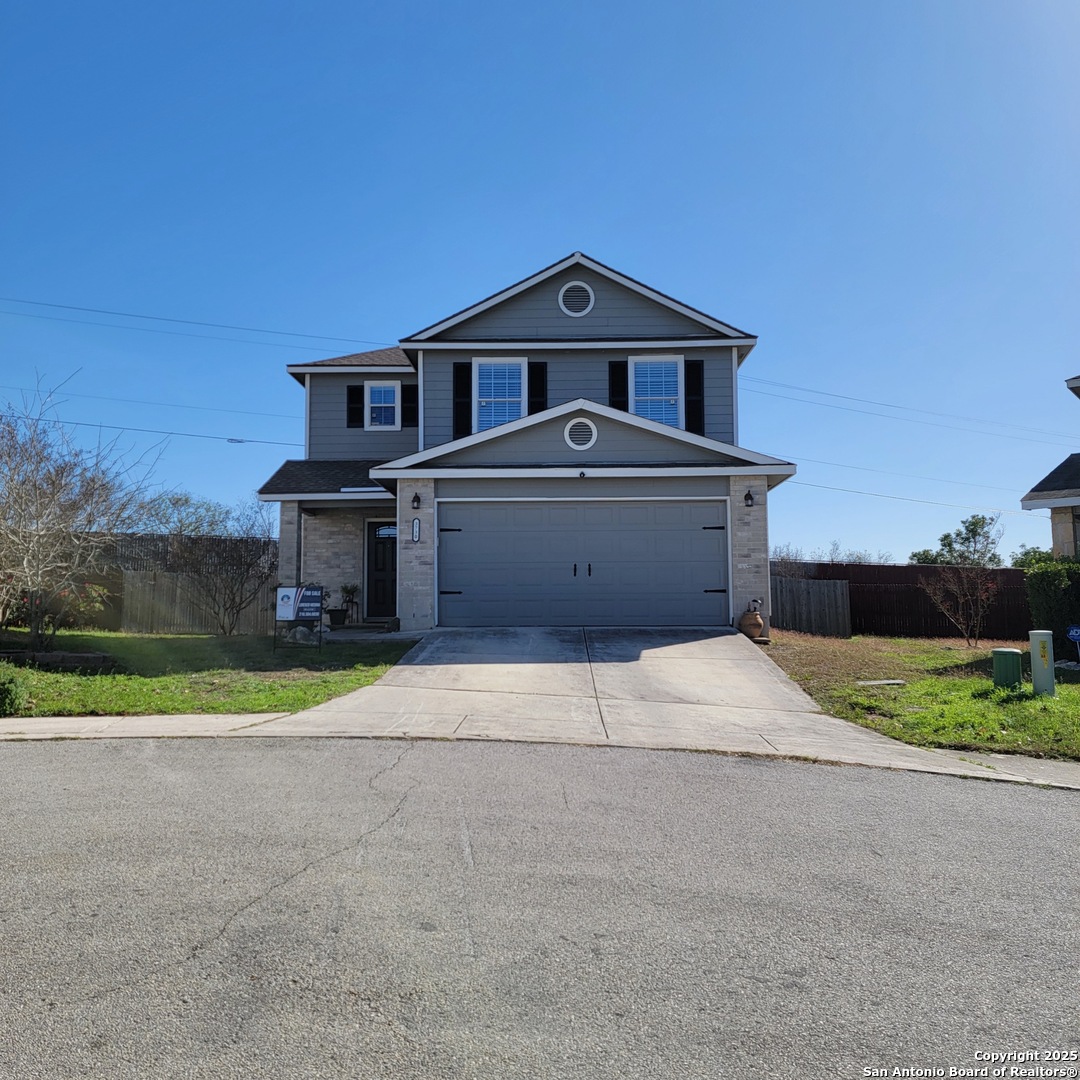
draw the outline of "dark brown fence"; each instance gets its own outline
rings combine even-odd
[[[841,563],[791,563],[773,561],[772,574],[779,579],[842,580],[848,583],[851,633],[917,637],[958,637],[962,635],[936,607],[918,582],[937,576],[942,568],[930,565],[855,564]],[[999,589],[988,612],[982,635],[985,639],[1024,640],[1032,627],[1023,569],[1002,568],[991,571]]]
[[[846,581],[783,577],[774,576],[771,580],[771,603],[770,625],[778,629],[790,629],[824,636],[839,637],[851,637],[851,624],[849,586]]]

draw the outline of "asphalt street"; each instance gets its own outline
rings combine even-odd
[[[922,774],[625,748],[461,742],[319,739],[129,740],[0,744],[0,1076],[26,1078],[478,1078],[839,1078],[867,1076],[864,1070],[981,1068],[980,1054],[1076,1049],[1079,921],[1074,863],[1080,840],[1080,800],[1074,792]]]

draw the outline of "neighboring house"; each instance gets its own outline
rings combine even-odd
[[[1052,553],[1058,557],[1080,557],[1080,452],[1069,456],[1028,492],[1021,501],[1021,506],[1027,510],[1047,508],[1051,511]],[[1066,385],[1076,396],[1080,397],[1080,376],[1066,380]]]
[[[260,499],[281,502],[280,579],[289,584],[318,581],[336,593],[342,583],[361,584],[360,615],[368,621],[399,617],[402,630],[449,626],[583,625],[731,625],[754,599],[769,613],[767,492],[795,472],[794,464],[738,447],[737,373],[758,339],[577,253],[401,341],[400,346],[288,367],[306,392],[306,459],[286,462],[260,490]]]

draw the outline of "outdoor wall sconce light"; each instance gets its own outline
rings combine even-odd
[[[418,493],[414,493],[411,503],[412,508],[415,510],[419,509],[421,505],[421,498]]]
[[[748,489],[744,497],[744,505],[748,508],[754,507],[754,498],[752,492]]]

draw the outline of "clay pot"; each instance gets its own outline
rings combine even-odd
[[[764,621],[759,611],[747,610],[742,615],[739,621],[738,628],[741,632],[750,638],[755,639],[761,637],[764,630]]]

